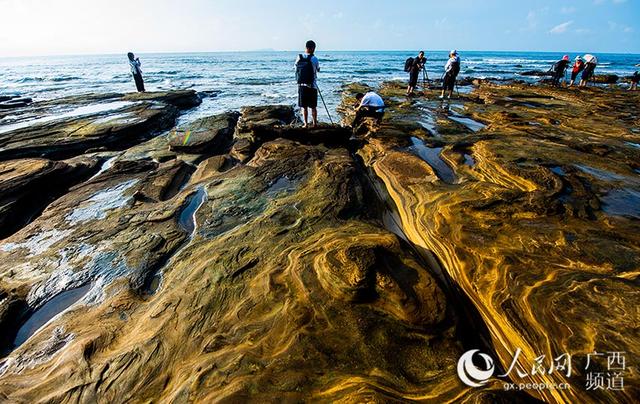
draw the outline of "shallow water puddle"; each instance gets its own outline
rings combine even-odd
[[[594,168],[589,166],[583,165],[576,165],[576,167],[585,173],[589,174],[596,178],[607,181],[614,181],[625,180],[626,178],[625,176],[617,174],[604,170]]]
[[[632,147],[640,149],[640,144],[631,142],[624,142],[628,145]]]
[[[417,108],[423,113],[417,121],[420,126],[427,131],[433,136],[440,139],[440,135],[438,132],[435,118],[432,110],[425,106],[422,105]]]
[[[475,167],[476,163],[475,159],[469,154],[465,153],[463,155],[464,160],[464,164],[470,167]]]
[[[85,116],[98,114],[109,111],[116,111],[135,104],[134,102],[126,101],[116,101],[112,102],[83,106],[61,114],[57,114],[29,120],[19,122],[0,127],[0,133],[3,133],[19,129],[38,124],[70,118],[75,118]]]
[[[40,329],[56,316],[64,312],[75,303],[87,294],[91,287],[91,283],[83,286],[63,292],[59,294],[50,300],[30,316],[28,320],[22,325],[18,331],[13,343],[15,349],[20,346],[25,342]]]
[[[103,173],[111,168],[117,159],[120,155],[118,155],[110,158],[105,161],[102,165],[98,172],[89,179],[89,181],[99,176]]]
[[[206,200],[206,192],[204,187],[199,187],[195,194],[189,198],[189,202],[180,214],[178,221],[180,227],[187,233],[192,234],[195,230],[197,225],[196,218],[196,213]]]
[[[81,205],[74,209],[66,218],[67,221],[76,223],[85,221],[103,219],[106,217],[107,211],[123,207],[130,201],[131,197],[124,195],[126,191],[135,185],[138,181],[136,178],[122,183],[112,188],[100,191],[78,205]]]
[[[558,166],[553,166],[548,168],[555,174],[561,176],[565,176],[566,174],[562,167]]]
[[[468,117],[463,116],[456,113],[452,114],[448,118],[453,121],[457,122],[463,125],[474,132],[477,132],[487,127],[483,124]]]
[[[625,188],[623,189],[618,189],[612,190],[605,196],[601,198],[603,205],[602,209],[605,212],[612,215],[627,216],[640,219],[640,192],[629,188]]]
[[[266,191],[267,194],[271,196],[276,195],[282,193],[288,193],[294,191],[296,188],[296,184],[291,179],[286,176],[282,176],[275,181],[271,183]]]
[[[417,155],[429,164],[434,170],[439,178],[446,183],[453,184],[456,182],[456,176],[454,172],[440,156],[443,147],[427,147],[422,140],[415,137],[411,137],[412,144],[409,148],[410,151]]]

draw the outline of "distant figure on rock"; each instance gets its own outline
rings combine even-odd
[[[629,90],[632,91],[636,91],[637,89],[638,82],[640,81],[640,72],[636,70],[631,78],[631,86]],[[640,67],[640,64],[637,64],[636,67]]]
[[[136,86],[138,92],[145,92],[144,81],[142,76],[141,63],[139,59],[135,57],[135,56],[132,52],[128,52],[128,57],[131,70]]]
[[[597,58],[593,55],[589,54],[585,54],[583,58],[585,62],[585,67],[581,77],[580,87],[586,87],[587,83],[593,76],[596,67],[598,62]]]
[[[316,47],[315,41],[309,40],[305,46],[305,54],[299,54],[295,63],[296,71],[296,78],[298,86],[298,105],[302,110],[304,121],[304,127],[308,127],[308,109],[311,109],[314,128],[317,124],[317,107],[318,95],[317,74],[320,70],[319,62],[317,58],[314,54]]]
[[[451,98],[453,93],[457,77],[460,71],[460,59],[456,50],[452,50],[449,55],[449,59],[445,65],[445,72],[443,78],[443,87],[442,92],[440,98],[444,98],[446,91],[449,91],[448,98]]]
[[[553,74],[552,85],[556,87],[560,85],[560,80],[564,80],[566,72],[570,62],[569,55],[564,55],[562,59],[554,63],[551,69]]]
[[[356,108],[356,115],[352,127],[356,127],[365,117],[373,117],[379,122],[383,119],[385,108],[385,104],[381,96],[371,90],[365,94],[359,93],[355,97],[359,104]]]
[[[579,74],[584,70],[585,64],[581,56],[576,56],[574,64],[572,68],[571,79],[569,85],[570,87],[573,86],[576,79],[578,75]]]
[[[426,62],[426,59],[424,55],[424,51],[420,51],[416,58],[408,58],[405,62],[405,71],[409,73],[409,84],[407,90],[407,96],[412,96],[417,84],[420,72],[423,70]]]

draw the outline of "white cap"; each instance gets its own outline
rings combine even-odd
[[[451,50],[450,54],[458,55],[457,54],[457,50]]]

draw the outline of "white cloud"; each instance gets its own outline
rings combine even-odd
[[[635,31],[632,27],[612,21],[608,21],[609,30],[612,31],[617,32],[628,33],[632,33]]]
[[[566,7],[562,7],[560,11],[563,14],[572,14],[576,12],[576,8],[574,7],[568,6],[570,7],[564,6]]]
[[[569,27],[573,24],[573,21],[568,21],[563,23],[562,23],[552,28],[549,32],[549,33],[556,34],[561,34],[566,32]]]

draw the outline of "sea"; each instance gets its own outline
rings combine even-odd
[[[141,61],[147,91],[179,89],[194,89],[206,95],[201,106],[184,115],[181,120],[185,122],[227,110],[236,110],[246,105],[295,104],[297,99],[294,62],[298,52],[280,51],[254,52],[170,53],[137,54]],[[88,93],[135,91],[126,55],[64,56],[9,58],[0,58],[0,95],[16,95],[32,98],[36,101]],[[319,115],[321,121],[337,120],[336,109],[339,103],[342,85],[353,82],[362,82],[374,86],[386,80],[408,80],[403,68],[406,58],[417,55],[415,51],[320,51],[315,54],[319,58],[321,69],[318,82],[329,116],[320,101]],[[539,78],[519,75],[525,71],[547,69],[565,53],[459,51],[462,60],[460,77],[535,80]],[[640,54],[595,54],[600,61],[595,73],[627,76],[639,69],[634,66],[640,62]],[[441,78],[448,51],[425,51],[427,58],[426,72],[429,79]],[[0,120],[0,126],[8,124],[11,116]],[[576,55],[585,53],[570,52],[572,61]]]

